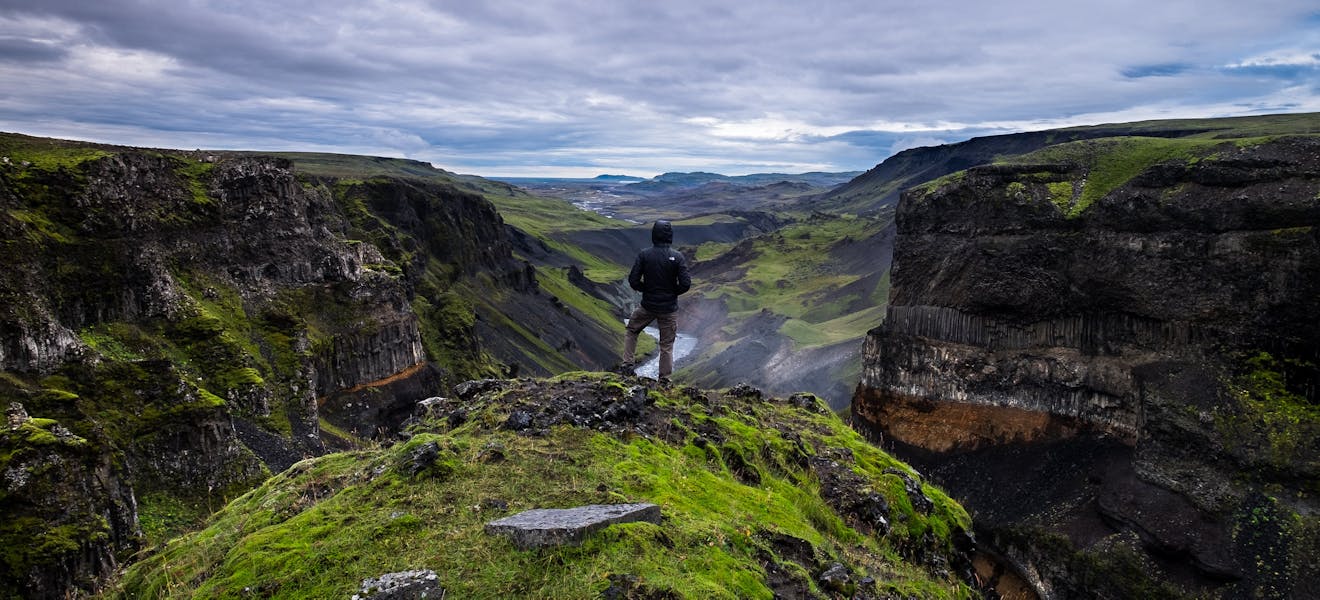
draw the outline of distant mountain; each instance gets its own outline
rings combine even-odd
[[[601,174],[595,177],[594,180],[605,181],[624,181],[637,182],[644,181],[646,178],[634,176],[624,175]]]
[[[794,183],[803,183],[813,187],[828,189],[850,181],[863,172],[842,172],[838,173],[816,172],[797,174],[770,173],[730,176],[706,172],[668,172],[649,180],[627,186],[628,191],[640,194],[660,194],[697,188],[704,185],[717,182],[743,187],[760,187],[783,182]]]

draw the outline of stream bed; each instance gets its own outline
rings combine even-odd
[[[673,352],[673,357],[675,364],[692,352],[696,348],[697,337],[679,332],[676,337]],[[651,359],[640,365],[635,370],[635,375],[643,377],[658,378],[659,358],[659,349]],[[656,326],[644,328],[645,333],[658,340],[659,332]]]

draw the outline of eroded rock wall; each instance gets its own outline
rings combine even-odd
[[[351,395],[364,410],[328,414],[361,435],[389,434],[418,401],[441,390],[446,371],[427,351],[421,318],[412,307],[421,284],[433,295],[465,278],[482,278],[526,293],[537,285],[522,263],[513,260],[503,221],[484,198],[440,185],[382,178],[355,184],[300,179],[287,160],[233,155],[206,157],[119,148],[74,148],[56,164],[8,164],[0,169],[0,227],[5,248],[0,289],[0,399],[21,402],[35,418],[57,420],[73,437],[81,470],[43,468],[41,461],[13,462],[4,502],[7,523],[0,531],[7,547],[53,527],[69,535],[2,565],[0,594],[50,598],[94,590],[122,559],[145,543],[137,509],[156,522],[171,519],[177,503],[216,507],[302,457],[324,452],[321,405],[338,395]],[[57,518],[47,509],[78,493],[89,508]],[[473,365],[485,359],[474,341],[453,354]],[[442,269],[450,278],[437,281],[425,269]],[[445,336],[445,323],[431,324],[432,334]]]
[[[906,194],[899,206],[891,301],[886,323],[867,336],[863,378],[853,402],[853,415],[883,443],[904,448],[984,519],[992,538],[1013,539],[1011,555],[1024,558],[1044,597],[1073,597],[1049,591],[1086,589],[1069,579],[1103,563],[1124,574],[1083,594],[1128,593],[1150,583],[1180,593],[1293,597],[1309,588],[1298,554],[1315,542],[1311,524],[1280,535],[1263,564],[1252,558],[1252,524],[1239,518],[1263,503],[1302,522],[1315,509],[1312,476],[1320,450],[1315,441],[1320,334],[1320,140],[1302,137],[1216,147],[1212,153],[1152,165],[1080,211],[1075,203],[1091,174],[1086,163],[983,166]],[[1101,464],[1069,450],[1092,444],[1129,448]],[[1066,553],[1040,542],[1051,535],[1063,540]],[[997,487],[976,481],[999,472]],[[1156,508],[1142,499],[1168,495]],[[1007,536],[1026,528],[1040,534]]]

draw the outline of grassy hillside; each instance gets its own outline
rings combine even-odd
[[[626,273],[626,268],[573,244],[571,232],[580,229],[611,229],[626,225],[574,207],[565,201],[533,196],[505,183],[447,172],[425,163],[403,159],[315,153],[275,153],[294,162],[296,170],[311,181],[331,181],[339,189],[385,178],[437,182],[478,194],[494,205],[506,225],[514,227],[524,244],[515,243],[514,256],[532,265],[540,292],[559,310],[572,312],[578,333],[570,336],[585,343],[572,342],[572,347],[565,347],[566,340],[549,339],[524,317],[542,312],[538,307],[528,306],[524,297],[502,292],[498,286],[457,290],[463,306],[478,315],[478,333],[500,360],[521,366],[523,373],[538,375],[558,373],[588,366],[608,366],[623,335],[622,321],[606,302],[567,282],[566,270],[573,266],[595,281],[621,280]],[[427,279],[434,282],[447,276],[427,265]]]
[[[818,214],[796,216],[799,220],[772,232],[734,243],[706,243],[696,250],[692,299],[703,346],[691,364],[686,362],[679,375],[701,385],[727,385],[740,381],[752,381],[779,392],[810,391],[825,396],[833,407],[844,406],[860,372],[860,345],[866,331],[883,321],[888,294],[887,269],[892,248],[891,217],[887,214],[876,217]]]
[[[963,533],[970,525],[965,511],[904,465],[866,443],[814,398],[766,399],[746,387],[719,392],[642,387],[638,380],[598,374],[571,374],[553,380],[489,382],[444,405],[411,428],[412,439],[391,448],[337,454],[304,461],[221,510],[203,530],[155,548],[121,578],[114,598],[212,598],[242,596],[328,598],[352,596],[363,579],[405,570],[434,569],[449,598],[596,598],[613,583],[632,577],[634,598],[761,598],[807,592],[837,599],[854,593],[911,598],[971,598],[974,592],[950,572],[965,567]],[[527,509],[650,501],[662,507],[663,523],[618,525],[593,535],[582,546],[518,550],[506,539],[485,534],[484,523]],[[826,585],[819,576],[837,562],[848,580]]]
[[[860,176],[820,198],[808,201],[802,206],[817,210],[864,214],[895,205],[903,190],[973,166],[996,162],[1058,144],[1077,141],[1131,136],[1204,141],[1254,138],[1283,135],[1320,134],[1320,113],[1294,114],[1211,119],[1158,120],[1131,123],[1086,126],[975,138],[954,144],[910,149],[896,154]]]

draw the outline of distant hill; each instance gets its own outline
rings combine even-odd
[[[692,189],[712,183],[725,183],[742,187],[761,187],[784,182],[791,183],[801,183],[818,188],[830,188],[847,182],[858,176],[862,172],[843,172],[837,173],[813,172],[798,174],[769,173],[730,176],[706,172],[668,172],[646,181],[627,186],[628,191],[640,194],[670,193],[680,190]]]
[[[1066,142],[1120,136],[1135,136],[1169,138],[1230,139],[1320,133],[1320,113],[1293,114],[1209,119],[1159,120],[1120,124],[1109,124],[973,138],[959,143],[909,149],[890,157],[869,171],[819,197],[806,200],[804,208],[870,214],[884,207],[893,207],[904,189],[974,166],[995,162],[1000,159],[1035,151],[1045,147]]]

